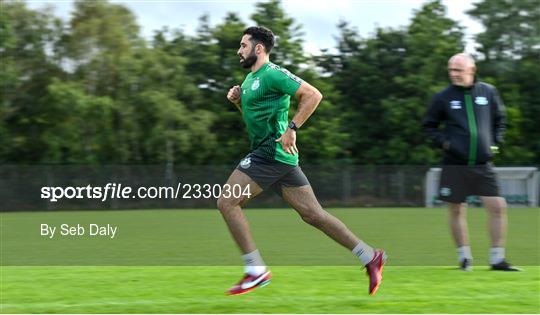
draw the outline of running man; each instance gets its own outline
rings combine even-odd
[[[252,70],[246,77],[241,86],[234,86],[229,91],[227,97],[241,111],[248,130],[251,151],[239,164],[230,176],[227,182],[230,186],[239,185],[244,190],[247,186],[251,193],[250,197],[245,196],[225,198],[223,194],[218,200],[217,205],[235,241],[242,252],[245,265],[245,275],[239,282],[228,290],[228,294],[233,295],[245,293],[269,283],[271,274],[256,246],[249,228],[248,222],[241,208],[247,201],[267,189],[273,189],[296,210],[304,221],[319,229],[338,243],[352,251],[366,267],[370,279],[369,292],[373,296],[381,283],[383,266],[386,260],[386,256],[383,250],[375,250],[352,233],[341,221],[324,210],[318,202],[308,181],[298,164],[298,149],[296,145],[296,133],[315,110],[322,98],[321,93],[314,87],[282,68],[269,61],[269,54],[275,43],[274,33],[263,27],[249,27],[244,31],[238,51],[241,67]],[[287,121],[291,95],[299,99],[298,111],[290,122]]]

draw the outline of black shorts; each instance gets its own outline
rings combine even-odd
[[[297,187],[309,185],[309,181],[298,165],[294,166],[276,161],[272,161],[250,153],[245,158],[241,160],[236,169],[246,174],[264,190],[270,188],[274,189],[277,193],[281,194],[282,187]]]
[[[500,196],[500,191],[497,176],[490,162],[483,165],[468,166],[466,165],[443,165],[440,179],[439,192],[439,199],[451,203],[460,203],[464,202],[468,196]]]

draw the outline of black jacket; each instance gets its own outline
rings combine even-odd
[[[449,143],[449,148],[444,151],[443,164],[462,165],[475,165],[484,164],[492,158],[493,154],[490,147],[495,144],[500,144],[503,140],[503,134],[506,127],[504,105],[495,87],[482,82],[475,81],[474,85],[467,88],[451,85],[434,96],[427,112],[422,126],[437,147],[442,148],[445,141]],[[439,129],[440,123],[444,123],[444,129]]]

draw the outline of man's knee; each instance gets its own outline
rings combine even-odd
[[[222,212],[226,212],[238,205],[238,202],[236,202],[232,199],[228,198],[224,198],[222,195],[217,201],[217,208]]]
[[[491,214],[492,215],[497,217],[501,217],[506,215],[506,205],[503,203],[497,203],[495,204],[490,206],[488,210]]]
[[[497,218],[502,218],[506,217],[506,209],[501,207],[500,209],[499,207],[490,210],[491,214],[492,217]]]
[[[304,212],[301,214],[302,220],[311,225],[317,227],[322,226],[326,219],[326,212],[323,210],[319,211],[308,211]]]
[[[451,203],[448,208],[449,210],[450,215],[454,217],[458,217],[465,216],[466,214],[466,206],[465,206],[462,204],[457,204]]]
[[[490,214],[494,216],[500,217],[506,215],[507,204],[506,203],[505,199],[501,197],[491,197],[487,198],[487,197],[483,200],[485,206]]]

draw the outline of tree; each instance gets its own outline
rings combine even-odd
[[[498,161],[505,164],[522,164],[533,163],[540,164],[540,129],[537,122],[537,118],[540,114],[540,79],[538,75],[540,71],[540,36],[540,7],[536,0],[496,0],[492,1],[481,1],[474,4],[474,8],[467,13],[479,21],[485,26],[485,31],[476,36],[481,59],[478,63],[479,72],[486,80],[497,86],[507,107],[509,119],[509,127],[504,147]]]
[[[381,106],[387,111],[382,121],[384,125],[388,126],[387,130],[392,136],[387,154],[390,161],[394,161],[398,164],[429,164],[437,162],[439,153],[437,148],[434,152],[420,127],[426,110],[433,95],[446,86],[448,81],[446,65],[449,58],[464,49],[462,27],[455,21],[446,16],[446,8],[440,0],[434,0],[425,4],[415,13],[410,25],[408,26],[405,41],[406,54],[404,55],[402,71],[394,77],[395,87],[396,92],[392,96],[382,99]]]
[[[54,61],[54,50],[50,51],[48,47],[54,46],[61,36],[61,21],[52,15],[51,7],[38,12],[28,9],[24,2],[11,2],[1,1],[0,28],[1,28],[0,55],[2,66],[0,73],[0,161],[33,163],[42,161],[42,153],[46,148],[46,144],[41,140],[41,135],[53,122],[43,119],[49,109],[46,101],[47,87],[53,78],[63,76],[63,71]]]
[[[488,1],[482,1],[474,3],[474,8],[466,12],[485,26],[485,32],[478,34],[476,38],[479,44],[479,51],[487,61],[495,60],[518,59],[525,56],[538,54],[538,49],[540,25],[540,7],[537,0],[492,0]]]
[[[48,87],[48,94],[47,98],[48,110],[42,118],[52,124],[40,135],[40,139],[46,144],[42,160],[46,162],[67,163],[87,163],[91,164],[108,162],[118,151],[113,145],[113,116],[114,102],[108,97],[98,97],[87,95],[84,91],[82,84],[74,82],[63,82],[55,79]]]
[[[341,110],[345,113],[346,133],[351,135],[350,150],[355,162],[363,164],[420,164],[436,162],[436,151],[430,148],[420,128],[422,118],[432,93],[444,86],[446,79],[445,66],[448,57],[463,48],[461,31],[456,22],[445,17],[445,7],[438,1],[433,1],[424,5],[414,16],[410,26],[406,29],[386,29],[378,28],[371,38],[363,39],[345,22],[339,23],[338,55],[325,57],[320,65],[330,74],[335,86],[342,94]]]
[[[268,27],[276,36],[276,43],[269,58],[275,62],[285,67],[293,73],[297,73],[301,64],[305,63],[307,59],[302,48],[303,41],[302,36],[304,35],[301,25],[296,23],[294,19],[286,14],[279,0],[273,0],[266,2],[260,2],[256,4],[255,13],[250,17],[260,26]]]
[[[126,157],[128,162],[146,163],[180,163],[199,164],[209,160],[216,145],[215,136],[210,129],[216,117],[207,109],[188,104],[200,98],[198,90],[186,70],[187,58],[170,53],[166,47],[156,47],[152,49],[146,48],[136,49],[134,57],[123,60],[119,67],[122,71],[118,76],[121,83],[120,90],[117,94],[116,100],[123,107],[118,109],[117,113],[123,115],[123,120],[130,123],[117,132],[124,135],[118,139],[127,139],[130,157]]]
[[[124,6],[104,0],[75,1],[73,18],[64,25],[49,9],[29,10],[23,2],[1,0],[2,12],[0,19],[0,57],[2,61],[0,100],[0,162],[32,163],[106,163],[229,164],[239,160],[248,149],[248,138],[241,115],[226,99],[227,89],[242,82],[248,72],[239,65],[237,53],[243,30],[248,26],[237,13],[231,12],[213,27],[208,16],[202,16],[196,35],[188,36],[181,30],[159,29],[149,43],[141,38],[134,15]],[[325,163],[337,159],[362,164],[423,164],[436,162],[440,151],[430,147],[419,126],[431,96],[447,84],[446,63],[450,56],[463,50],[463,32],[458,23],[446,17],[446,10],[440,0],[429,1],[417,10],[409,26],[398,28],[380,28],[364,39],[345,21],[340,22],[336,54],[326,51],[320,56],[308,56],[304,51],[302,26],[285,12],[279,0],[258,2],[251,17],[256,24],[270,28],[278,38],[270,60],[289,70],[319,89],[324,97],[318,109],[297,134],[303,161],[310,163]],[[505,145],[496,162],[500,164],[521,164],[540,163],[540,129],[536,120],[540,113],[540,47],[538,43],[540,9],[535,0],[486,0],[475,3],[469,14],[484,24],[486,30],[477,36],[479,56],[478,66],[481,79],[497,86],[507,106],[509,125]],[[297,104],[293,98],[290,119]]]
[[[77,0],[74,4],[73,16],[69,23],[69,27],[64,36],[61,47],[65,50],[67,56],[75,69],[75,74],[78,79],[84,81],[86,91],[95,95],[111,95],[115,90],[117,65],[123,57],[128,56],[133,48],[145,46],[139,36],[139,29],[134,16],[126,7],[118,4],[112,4],[104,0],[89,1]]]

